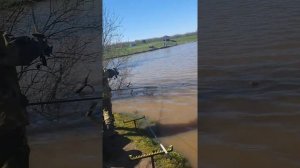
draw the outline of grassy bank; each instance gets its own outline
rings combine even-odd
[[[106,60],[107,59],[115,58],[119,57],[146,52],[174,46],[178,45],[197,41],[197,34],[195,33],[187,33],[189,34],[171,36],[170,39],[172,41],[167,42],[167,46],[164,46],[164,42],[161,38],[157,38],[141,40],[133,42],[129,42],[116,44],[110,47],[112,52],[106,52],[104,55]]]
[[[119,134],[123,135],[127,138],[131,140],[131,143],[133,143],[135,147],[143,153],[150,153],[154,151],[152,150],[156,150],[160,149],[159,144],[157,143],[149,137],[146,130],[144,128],[149,124],[145,124],[145,122],[141,122],[144,120],[140,120],[139,125],[139,129],[137,130],[134,129],[134,125],[133,123],[129,123],[125,124],[123,122],[124,120],[128,120],[138,117],[133,114],[125,113],[116,113],[118,114],[114,114],[115,118],[115,122],[116,128]],[[170,157],[171,158],[168,158],[163,155],[157,155],[154,157],[155,161],[155,166],[159,168],[190,168],[189,164],[185,158],[180,154],[175,151],[169,153]],[[156,125],[152,121],[151,125]],[[138,132],[138,136],[131,136],[137,134]],[[118,128],[122,128],[123,129],[118,129]],[[176,147],[174,147],[175,149],[176,151]]]

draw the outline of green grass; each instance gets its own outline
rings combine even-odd
[[[177,44],[182,44],[186,43],[193,42],[197,41],[197,35],[195,34],[191,35],[188,35],[176,38],[173,39],[177,41]]]
[[[125,120],[129,120],[138,117],[134,114],[124,113],[116,113],[115,115],[114,113],[116,130],[117,130],[119,134],[124,135],[124,136],[132,141],[138,150],[139,150],[143,153],[150,153],[154,150],[156,150],[160,149],[159,144],[158,144],[147,135],[147,131],[144,129],[147,125],[146,123],[141,121],[140,119],[139,126],[139,131],[138,131],[140,135],[134,135],[138,132],[134,129],[134,123],[129,124],[131,123],[124,124],[123,121]],[[157,155],[154,157],[155,161],[155,166],[158,168],[189,168],[191,167],[185,158],[180,154],[175,151],[169,153],[171,159],[167,158],[163,155]],[[154,121],[147,124],[154,125],[155,125]],[[122,129],[118,130],[118,128],[125,128],[127,129]]]
[[[164,48],[164,42],[160,39],[162,38],[156,38],[152,39],[148,39],[146,43],[141,42],[143,41],[138,41],[136,42],[136,46],[130,47],[130,43],[122,43],[117,45],[111,46],[111,51],[109,52],[105,52],[104,54],[104,58],[107,59],[115,58],[119,57],[126,56],[139,53],[146,52],[158,49],[160,49]],[[181,35],[173,36],[170,37],[171,40],[175,40],[177,42],[169,42],[169,46],[173,46],[183,44],[197,41],[197,35],[196,33],[192,33],[192,34]],[[149,48],[149,46],[153,46],[154,47],[153,49]]]

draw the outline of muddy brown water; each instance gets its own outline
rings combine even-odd
[[[44,132],[32,135],[30,134],[29,139],[31,151],[30,160],[30,167],[34,168],[38,168],[42,167],[47,168],[80,168],[84,167],[97,168],[101,167],[102,163],[102,150],[101,143],[102,139],[99,133],[100,128],[91,125],[89,121],[85,121],[78,126],[69,127],[64,125],[60,128],[55,128],[54,130],[50,130],[44,127],[43,131]]]
[[[300,127],[299,99],[300,95],[300,63],[299,59],[300,47],[299,41],[300,37],[300,2],[296,1],[246,0],[233,0],[229,1],[216,0],[212,1],[201,1],[199,10],[200,14],[199,20],[200,24],[199,55],[199,135],[200,139],[199,158],[200,167],[207,168],[224,168],[241,167],[245,168],[262,167],[280,168],[285,167],[293,168],[300,167],[299,157]]]
[[[131,91],[131,96],[121,99],[117,99],[113,101],[113,111],[118,113],[123,112],[128,112],[137,114],[139,116],[145,115],[149,119],[158,122],[159,126],[156,133],[160,142],[161,142],[166,146],[173,145],[175,150],[182,154],[186,157],[193,167],[197,167],[197,109],[197,43],[195,42],[151,52],[131,56],[128,61],[128,65],[131,69],[129,80],[134,85],[131,87],[140,87],[147,86],[147,89],[139,89]],[[124,91],[120,93],[115,93],[116,98],[122,94],[126,95],[128,91]]]
[[[55,121],[50,118],[43,117],[31,111],[31,124],[28,128],[28,139],[31,150],[30,157],[30,167],[35,168],[43,167],[48,168],[72,168],[70,167],[79,168],[85,167],[98,168],[102,166],[102,139],[100,131],[101,129],[100,124],[100,120],[96,123],[83,115],[88,110],[89,103],[84,102],[78,103],[68,104],[67,108],[65,108],[65,111],[61,111],[61,114],[59,118],[55,117]],[[53,109],[52,113],[57,113]]]

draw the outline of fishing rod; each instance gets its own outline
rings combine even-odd
[[[74,102],[83,101],[96,100],[100,100],[104,98],[101,96],[98,97],[83,98],[73,99],[63,99],[50,101],[36,102],[28,103],[28,106],[42,105],[49,104],[56,104],[61,103]],[[127,90],[139,89],[148,88],[157,88],[154,86],[147,86],[145,87],[140,87],[132,88],[116,89],[115,89],[111,91]]]
[[[159,87],[156,86],[145,86],[143,87],[139,87],[129,88],[115,89],[111,91],[116,91],[129,90],[143,89],[154,89]]]
[[[173,151],[173,146],[171,145],[166,148],[158,139],[158,138],[154,131],[151,127],[148,120],[144,116],[135,119],[124,121],[122,122],[126,123],[131,122],[133,121],[135,125],[135,128],[137,128],[136,121],[142,119],[144,119],[146,122],[146,126],[154,138],[154,141],[159,144],[160,148],[159,150],[155,150],[149,153],[146,153],[138,155],[128,155],[129,159],[132,160],[138,160],[151,157],[151,162],[152,168],[155,168],[155,163],[154,156],[163,154],[167,156],[169,157],[167,158],[171,158],[172,157],[168,154]]]
[[[163,150],[166,155],[168,155],[168,151],[164,146],[159,140],[157,136],[152,128],[149,123],[147,119],[144,117],[144,121],[145,120],[147,124],[146,123],[147,127],[154,138],[155,141],[159,144],[161,149]]]
[[[136,119],[127,121],[123,121],[124,123],[134,121],[135,127],[136,129],[136,120],[143,119],[145,120],[147,127],[149,130],[149,131],[154,138],[154,139],[160,146],[160,147],[165,154],[169,156],[168,154],[168,150],[167,149],[159,140],[153,129],[151,127],[149,122],[144,115],[143,117]],[[147,87],[143,87],[131,88],[133,89],[148,88],[159,88],[156,86],[149,86]],[[129,89],[131,89],[130,87]],[[126,90],[128,90],[127,88]]]
[[[49,104],[56,104],[61,103],[74,102],[83,101],[96,100],[100,100],[104,98],[101,96],[99,97],[92,97],[88,98],[72,99],[63,99],[50,101],[38,102],[28,103],[28,106],[42,105]]]

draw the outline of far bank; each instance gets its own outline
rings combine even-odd
[[[148,52],[166,48],[197,41],[197,33],[195,32],[193,33],[189,33],[181,35],[167,36],[162,37],[158,38],[154,38],[142,40],[138,40],[131,42],[126,42],[114,44],[106,48],[105,52],[104,53],[104,59],[110,59],[128,56],[130,55]]]

